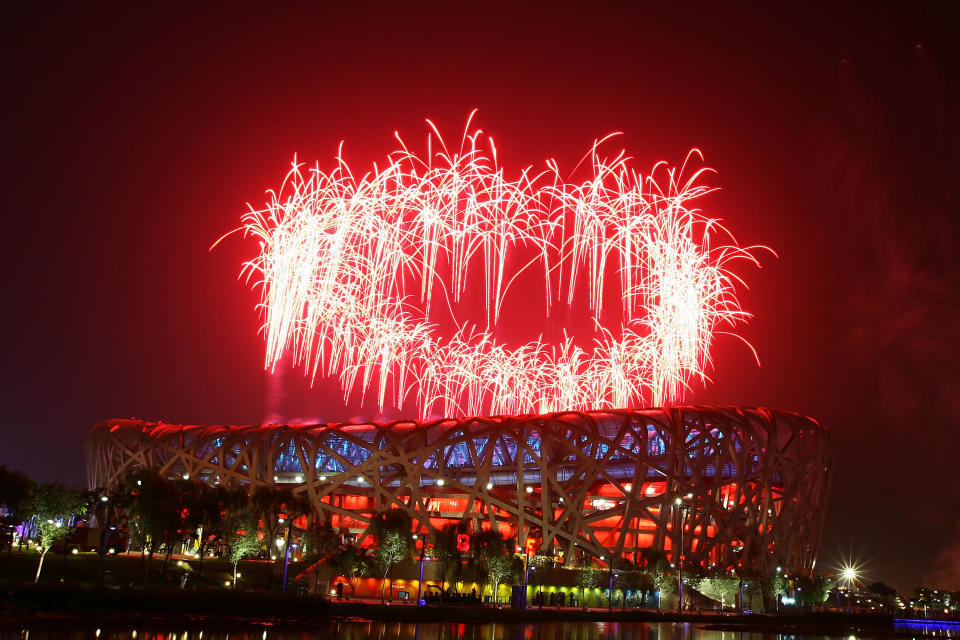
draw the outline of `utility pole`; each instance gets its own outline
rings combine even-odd
[[[610,561],[608,565],[608,611],[612,613],[613,607],[612,608],[613,589],[613,558],[612,555]]]
[[[529,563],[530,557],[529,552],[529,548],[525,548],[524,579],[522,596],[520,609],[526,609],[529,572]]]
[[[739,585],[739,612],[742,616],[744,611],[743,602],[743,590],[742,569],[741,567],[741,571],[738,571]]]
[[[287,584],[290,550],[292,538],[292,529],[293,519],[288,517],[288,525],[286,535],[284,566],[283,578],[281,591],[285,593]]]
[[[421,606],[424,604],[422,600],[422,592],[423,572],[425,555],[426,541],[426,534],[421,541],[421,545],[419,563],[419,578],[418,583],[417,606]],[[414,534],[414,539],[418,538],[418,534]]]
[[[684,534],[685,518],[688,507],[682,499],[678,497],[675,501],[675,504],[680,507],[681,516],[680,521],[679,550],[675,555],[677,559],[678,573],[678,591],[679,595],[678,602],[678,612],[682,612],[683,600],[683,585],[682,570],[684,546]]]

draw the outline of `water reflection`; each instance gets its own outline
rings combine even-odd
[[[455,623],[449,622],[413,623],[353,620],[294,627],[281,627],[251,624],[231,626],[229,630],[212,626],[203,628],[195,627],[190,630],[162,628],[56,628],[51,625],[17,631],[0,629],[0,640],[322,640],[328,638],[347,640],[638,640],[871,640],[865,637],[833,638],[826,636],[708,630],[697,624],[685,623],[620,623],[616,622],[564,623],[547,621],[535,623]],[[957,627],[932,629],[904,628],[897,624],[900,637],[934,636],[940,638],[960,638]]]
[[[894,626],[895,630],[899,635],[912,637],[923,636],[935,638],[960,638],[960,622],[945,622],[914,620],[896,620]]]

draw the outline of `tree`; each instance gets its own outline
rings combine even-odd
[[[299,517],[310,513],[311,507],[309,501],[302,495],[296,495],[290,486],[260,485],[253,489],[250,498],[250,502],[253,513],[259,520],[263,529],[268,548],[278,539],[284,528],[287,532],[287,538],[284,553],[288,554],[293,531],[293,522]],[[284,564],[284,559],[278,558],[278,564]],[[273,570],[270,574],[271,585],[273,578]],[[281,522],[281,513],[284,517]]]
[[[502,537],[498,531],[491,529],[486,529],[474,534],[472,543],[474,551],[474,557],[479,569],[479,576],[487,584],[492,585],[492,594],[494,603],[496,604],[499,584],[511,576],[513,568],[513,557],[511,541]]]
[[[450,523],[443,526],[434,537],[433,556],[439,564],[441,583],[441,603],[445,590],[445,584],[463,560],[463,553],[457,548],[457,536],[468,531],[468,524],[463,521],[457,523]]]
[[[383,581],[381,587],[381,602],[384,603],[384,589],[386,585],[387,576],[394,564],[401,562],[409,557],[409,553],[408,544],[400,533],[395,531],[388,531],[379,542],[375,554],[375,558],[383,573]],[[392,588],[391,590],[391,601],[392,599]]]
[[[13,526],[28,519],[30,515],[29,510],[32,499],[33,483],[26,474],[19,471],[9,470],[4,466],[0,464],[0,506],[5,512],[5,516],[0,521],[0,532],[4,528]],[[12,552],[12,539],[7,553]]]
[[[176,519],[176,526],[166,541],[165,550],[165,566],[176,547],[187,550],[188,555],[193,550],[200,559],[199,570],[201,574],[206,544],[207,527],[220,518],[218,499],[214,489],[205,483],[188,479],[179,478],[165,480],[168,489],[167,493]]]
[[[245,487],[231,483],[221,487],[220,503],[223,510],[220,523],[220,534],[224,544],[228,547],[232,562],[232,550],[242,537],[250,535],[251,539],[244,543],[247,548],[240,558],[260,548],[259,530],[250,505],[249,495]],[[250,540],[256,541],[256,546],[251,548],[252,543]]]
[[[583,560],[577,569],[577,584],[581,589],[581,599],[584,610],[588,609],[585,595],[585,590],[597,587],[599,584],[601,572],[599,567],[595,561],[591,559],[589,560]]]
[[[538,595],[539,607],[542,608],[543,604],[543,587],[547,581],[548,571],[553,567],[553,558],[547,555],[538,553],[529,560],[531,576],[532,576],[532,584],[538,586]]]
[[[636,572],[636,579],[635,588],[641,595],[640,606],[642,607],[646,606],[647,596],[656,590],[656,584],[652,574],[648,571],[642,570]]]
[[[735,603],[737,597],[739,586],[739,579],[724,575],[716,575],[699,579],[696,583],[696,589],[704,595],[724,605]]]
[[[828,598],[832,589],[836,586],[835,581],[829,577],[825,576],[821,576],[817,578],[811,591],[817,598],[819,600],[814,604],[822,605]]]
[[[378,545],[374,555],[376,562],[383,571],[383,580],[385,581],[394,564],[409,558],[411,548],[413,544],[412,531],[412,521],[407,513],[399,509],[385,509],[374,515],[367,530],[367,535],[372,536]],[[382,601],[384,581],[381,591]]]
[[[236,589],[239,561],[260,549],[261,545],[256,519],[253,515],[249,495],[246,488],[237,484],[229,483],[218,488],[218,503],[221,513],[217,521],[220,537],[228,549],[228,557],[233,567],[233,587]]]
[[[174,541],[181,539],[178,530],[181,526],[180,521],[179,502],[174,485],[154,469],[142,468],[135,470],[123,483],[130,488],[130,523],[142,545],[141,549],[147,553],[144,574],[144,584],[148,583],[154,553],[163,545],[169,550]]]
[[[173,511],[169,514],[170,524],[164,537],[164,559],[161,569],[162,575],[166,575],[174,549],[187,547],[190,541],[198,537],[199,524],[198,515],[201,509],[200,505],[205,485],[196,481],[192,481],[186,478],[177,478],[164,480],[166,485],[164,493],[169,502],[168,507]]]
[[[668,595],[674,592],[676,588],[676,581],[675,574],[667,558],[666,554],[663,550],[650,548],[641,551],[641,555],[643,560],[644,569],[650,577],[653,583],[653,589],[663,595]],[[662,598],[658,598],[658,610]]]
[[[751,570],[741,569],[739,578],[742,578],[742,586],[738,583],[738,587],[742,595],[741,609],[746,610],[748,609],[753,610],[755,597],[759,591],[761,598],[761,606],[764,606],[763,600],[765,576],[757,570]]]
[[[233,582],[234,588],[236,588],[237,574],[237,569],[239,561],[260,548],[261,543],[258,537],[258,531],[252,527],[234,535],[229,548],[229,558],[233,567]]]
[[[200,575],[203,576],[203,565],[207,546],[224,537],[226,490],[219,487],[214,487],[202,482],[192,482],[193,486],[189,494],[190,503],[186,515],[187,530],[193,535],[197,535],[197,551],[200,558],[198,570]]]
[[[372,564],[372,560],[366,551],[354,546],[345,546],[330,556],[329,562],[331,567],[347,578],[350,583],[352,592],[355,593],[357,580],[361,577],[369,574]]]
[[[894,606],[897,593],[896,589],[882,582],[874,582],[867,587],[867,591],[878,596],[885,608],[890,609]]]
[[[34,582],[38,583],[45,557],[57,537],[69,535],[70,527],[69,520],[74,516],[84,512],[84,502],[77,491],[61,483],[40,483],[33,494],[31,510],[38,523],[40,555]]]
[[[301,547],[304,554],[310,554],[314,562],[327,558],[339,551],[342,544],[342,535],[335,530],[329,520],[323,518],[317,513],[308,519],[307,527],[303,535]]]
[[[506,555],[500,555],[489,558],[486,562],[486,572],[488,579],[492,584],[494,605],[496,604],[499,584],[511,577],[513,565],[513,559]]]
[[[627,603],[627,590],[637,593],[645,583],[645,573],[628,560],[624,558],[617,558],[614,562],[614,588],[621,590],[621,606],[625,610]]]
[[[806,577],[801,577],[796,580],[796,596],[798,603],[805,606],[809,605],[818,606],[822,605],[831,595],[835,586],[834,580],[829,577],[821,576]]]
[[[781,596],[790,592],[790,582],[782,573],[778,572],[769,576],[761,582],[762,590],[765,606],[770,606],[771,602],[775,603],[774,607],[778,609]]]
[[[112,532],[124,523],[131,504],[131,498],[130,493],[121,482],[113,489],[99,487],[82,494],[88,513],[92,513],[101,531],[101,541],[99,551],[99,559],[96,580],[98,584],[103,582],[105,563],[105,557]]]
[[[271,485],[259,485],[254,487],[250,495],[250,505],[253,516],[259,520],[263,529],[265,540],[268,546],[272,544],[286,524],[279,521],[279,513],[286,513],[285,504],[293,502],[293,492],[288,486]]]
[[[308,566],[313,566],[314,583],[313,590],[316,594],[319,581],[319,571],[316,570],[316,566],[321,560],[330,558],[339,551],[342,545],[342,535],[334,529],[329,519],[322,518],[319,514],[313,514],[308,520],[306,529],[301,540],[301,548],[305,561],[309,556]]]

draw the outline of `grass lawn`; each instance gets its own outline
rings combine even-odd
[[[233,580],[233,566],[227,559],[209,558],[204,559],[201,576],[199,560],[172,557],[163,573],[164,557],[155,555],[147,573],[148,562],[137,553],[109,555],[104,558],[105,583],[123,586],[148,586],[179,585],[184,572],[188,573],[188,586],[195,588],[208,588],[225,589],[225,582]],[[61,583],[76,584],[96,582],[100,559],[97,553],[57,554],[52,551],[46,555],[40,579],[40,583]],[[277,590],[282,582],[283,565],[279,562],[244,560],[238,564],[238,589]],[[3,550],[0,554],[0,579],[18,582],[33,582],[40,554],[33,551]],[[289,581],[304,569],[297,563],[291,563],[288,571]]]

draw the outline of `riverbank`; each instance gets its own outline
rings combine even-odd
[[[173,624],[186,628],[211,625],[232,626],[310,627],[336,620],[361,619],[407,623],[430,622],[497,623],[564,622],[664,622],[695,623],[707,629],[842,636],[857,635],[884,636],[893,634],[893,620],[887,616],[825,612],[794,615],[741,615],[709,613],[683,613],[649,610],[617,610],[544,607],[523,610],[485,606],[435,606],[419,607],[406,604],[384,604],[365,602],[330,602],[320,597],[253,591],[110,588],[90,585],[2,583],[0,587],[0,626],[34,628],[71,622],[74,626],[97,627]]]

